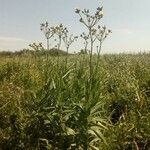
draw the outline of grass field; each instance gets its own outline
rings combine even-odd
[[[4,150],[20,150],[24,149],[31,150],[37,149],[46,150],[83,150],[149,150],[150,148],[150,53],[144,54],[114,54],[102,55],[98,62],[96,54],[92,59],[91,66],[89,63],[89,55],[81,55],[59,56],[61,57],[38,55],[4,56],[0,56],[0,146]]]

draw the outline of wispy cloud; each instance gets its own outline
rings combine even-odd
[[[25,39],[21,38],[13,37],[0,37],[0,50],[16,50],[21,49],[25,47],[26,47],[27,43],[29,43],[29,41]]]
[[[3,42],[27,42],[29,41],[21,38],[11,37],[0,37],[0,41]]]
[[[131,34],[134,32],[132,29],[124,28],[117,28],[119,29],[114,29],[113,31],[114,33],[126,35]]]

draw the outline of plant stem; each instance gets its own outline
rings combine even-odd
[[[47,38],[47,50],[49,50],[49,38]]]

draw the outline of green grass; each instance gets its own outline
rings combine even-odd
[[[139,54],[133,55],[129,54],[111,55],[104,55],[100,57],[100,61],[97,65],[96,56],[93,56],[92,65],[92,75],[90,74],[89,67],[89,56],[85,55],[76,55],[68,56],[66,65],[66,56],[56,57],[48,56],[48,59],[43,55],[35,55],[33,56],[28,54],[19,56],[13,55],[8,57],[6,56],[0,56],[0,140],[0,144],[3,150],[13,149],[57,149],[64,150],[68,149],[99,150],[139,150],[141,149],[148,150],[150,146],[150,54]]]

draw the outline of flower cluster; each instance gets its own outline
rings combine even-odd
[[[29,48],[30,46],[33,50],[37,51],[41,51],[44,50],[42,43],[37,43],[33,42],[35,43],[29,44]]]
[[[112,34],[112,31],[111,30],[106,28],[106,26],[101,27],[101,26],[98,25],[98,30],[96,34],[96,37],[98,41],[103,42],[107,37],[111,32]]]
[[[46,39],[50,39],[54,34],[54,32],[53,28],[49,27],[49,25],[47,21],[46,23],[42,23],[40,26],[40,29],[44,34],[46,38]]]
[[[67,27],[64,31],[63,37],[62,38],[67,49],[68,50],[72,43],[77,40],[78,36],[73,36],[73,34],[70,34],[69,36],[69,30],[68,32]]]
[[[58,47],[56,48],[60,49],[61,43],[63,39],[63,41],[67,49],[68,50],[71,44],[78,38],[77,36],[69,35],[69,32],[67,28],[63,26],[65,25],[61,24],[55,26],[49,27],[49,25],[47,21],[46,23],[42,23],[41,26],[40,30],[41,28],[41,30],[44,34],[47,40],[47,46],[49,50],[49,39],[52,37],[56,37],[58,38],[58,42],[55,47]],[[57,41],[56,38],[55,41]]]
[[[87,48],[89,41],[89,34],[86,34],[84,31],[80,36],[84,41],[84,53],[87,54]]]
[[[66,29],[67,28],[62,25],[64,24],[60,24],[54,27],[53,28],[53,29],[55,33],[56,34],[61,38],[64,33]]]
[[[89,9],[79,10],[81,9],[77,8],[75,9],[75,13],[79,14],[80,18],[79,21],[88,27],[92,28],[93,27],[98,23],[101,18],[103,18],[103,10],[102,12],[103,8],[104,7],[98,7],[94,15],[90,15],[90,13]]]
[[[89,39],[89,35],[85,35],[87,34],[84,32],[79,36],[82,38],[86,41]]]

